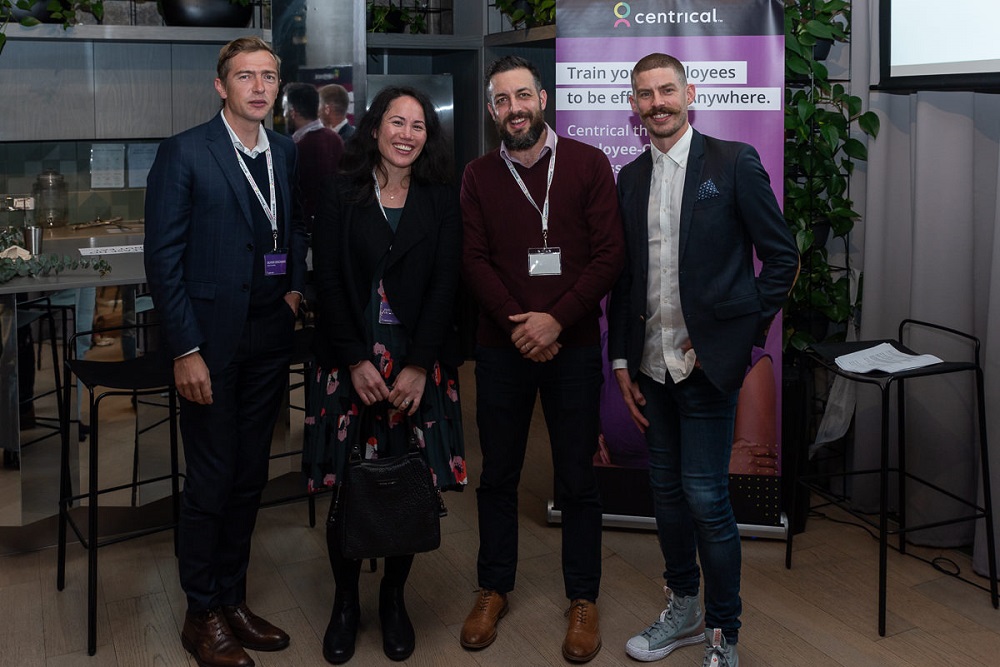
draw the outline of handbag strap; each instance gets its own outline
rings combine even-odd
[[[361,443],[374,432],[373,426],[377,417],[381,416],[388,424],[390,405],[388,401],[380,401],[371,406],[361,404],[358,414],[360,422],[353,441],[348,459],[349,464],[358,462],[363,458]],[[407,435],[408,455],[420,454],[419,441],[416,434],[417,425],[412,415],[407,414],[405,416],[405,426]]]

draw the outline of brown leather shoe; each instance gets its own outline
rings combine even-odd
[[[485,589],[480,589],[473,608],[464,622],[460,637],[460,644],[467,649],[482,649],[493,643],[497,636],[497,625],[499,621],[508,611],[507,594]]]
[[[222,611],[233,634],[243,647],[259,651],[277,651],[286,648],[290,642],[288,634],[267,621],[256,615],[243,603],[234,606],[224,605]]]
[[[194,613],[187,612],[181,636],[182,646],[193,655],[199,667],[254,667],[254,662],[239,643],[228,626],[224,617],[217,609]]]
[[[581,663],[589,661],[596,656],[602,646],[599,628],[598,611],[595,603],[583,599],[573,600],[566,614],[569,619],[567,632],[562,649],[563,656],[569,661]]]

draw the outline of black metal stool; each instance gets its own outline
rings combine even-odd
[[[878,630],[880,636],[885,636],[887,551],[889,535],[899,535],[898,552],[906,554],[906,535],[917,531],[967,521],[985,519],[989,565],[990,593],[993,608],[999,608],[996,556],[985,406],[984,376],[980,361],[980,340],[970,335],[947,327],[905,318],[899,325],[897,340],[885,340],[815,344],[809,350],[816,361],[834,373],[850,380],[878,386],[881,396],[881,456],[879,468],[828,474],[799,475],[793,486],[792,510],[797,507],[796,498],[800,485],[807,494],[810,490],[825,500],[822,506],[835,504],[878,531],[879,552]],[[973,372],[976,378],[978,422],[983,495],[982,506],[907,472],[905,461],[905,380],[957,372]],[[879,371],[860,373],[845,371],[834,362],[837,357],[887,342],[902,353],[917,354],[902,344],[904,334],[911,327],[921,327],[958,336],[974,343],[974,361],[959,362],[949,361],[919,368],[891,373]],[[969,508],[971,513],[951,519],[919,525],[907,525],[905,509],[906,486],[908,481],[925,486]],[[875,474],[879,475],[879,514],[877,523],[845,506],[846,499],[816,484],[819,478],[846,477]],[[897,428],[896,451],[898,466],[890,466],[889,433],[890,419],[889,400],[890,388],[897,383]],[[898,511],[895,517],[896,528],[889,528],[889,474],[895,475],[898,482]],[[790,529],[786,544],[786,568],[791,569],[793,533]],[[806,503],[806,512],[814,507]]]
[[[178,461],[177,399],[173,383],[172,359],[159,352],[152,352],[130,359],[115,361],[84,360],[75,358],[75,338],[82,335],[122,331],[122,326],[75,333],[66,350],[64,389],[67,406],[74,373],[88,390],[91,434],[87,493],[73,493],[71,476],[68,410],[63,411],[63,421],[58,536],[57,588],[63,591],[65,580],[67,525],[88,552],[88,586],[87,597],[88,655],[96,653],[97,552],[100,547],[175,527],[179,516],[180,504],[180,475]],[[164,393],[168,394],[168,410],[170,461],[170,473],[103,489],[99,488],[100,422],[99,411],[102,400],[111,396],[138,396]],[[108,493],[170,479],[173,523],[141,528],[125,533],[101,539],[98,524],[99,496]],[[83,498],[88,502],[86,527],[81,529],[70,512],[72,506]],[[134,330],[156,325],[134,325]],[[136,425],[136,437],[143,431]]]

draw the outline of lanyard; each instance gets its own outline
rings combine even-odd
[[[543,207],[540,211],[538,206],[531,196],[524,182],[510,160],[507,156],[503,156],[504,161],[520,188],[522,192],[529,202],[541,216],[542,230],[542,235],[544,247],[548,247],[547,243],[549,208],[549,197],[551,184],[553,179],[556,154],[556,146],[558,137],[554,134],[552,152],[547,174],[546,191]]]
[[[276,217],[277,218],[275,184],[271,151],[269,147],[265,152],[269,185],[269,190],[270,202],[265,201],[263,195],[251,174],[247,166],[237,150],[237,159],[244,174],[266,215],[271,225],[274,245],[274,249],[277,250],[277,241],[278,235]]]
[[[384,207],[381,201],[381,193],[380,188],[374,167],[372,170],[372,175],[374,183],[375,192],[377,201],[385,219],[388,223],[388,217]]]

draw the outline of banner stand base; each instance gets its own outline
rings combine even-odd
[[[781,517],[781,525],[775,526],[752,524],[738,524],[740,536],[744,538],[759,538],[786,541],[788,532],[788,518],[783,511]],[[648,516],[640,516],[604,513],[602,517],[602,528],[621,528],[656,531],[655,518]],[[549,524],[560,524],[562,517],[561,510],[555,508],[554,501],[550,499],[547,503],[546,519]]]

